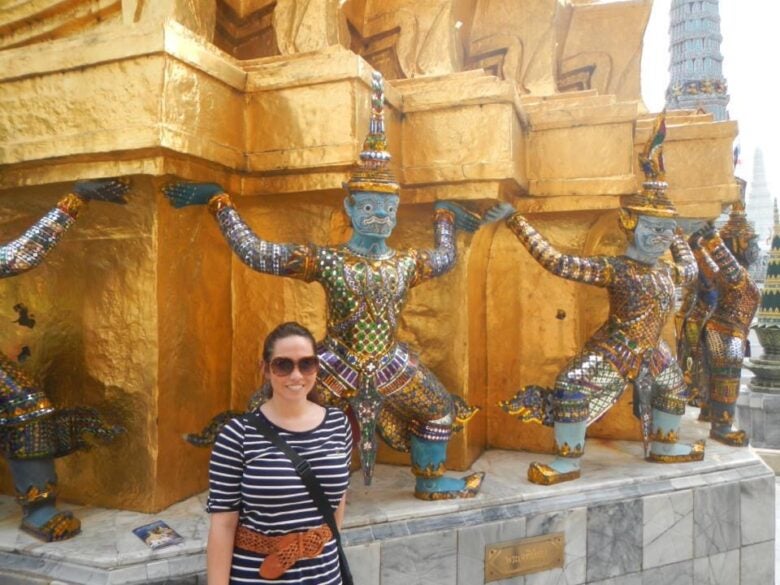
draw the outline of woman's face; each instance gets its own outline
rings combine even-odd
[[[275,342],[270,362],[265,365],[265,371],[273,390],[273,397],[289,401],[306,400],[308,394],[313,388],[316,381],[318,365],[318,359],[311,341],[307,338],[295,335],[279,339]]]

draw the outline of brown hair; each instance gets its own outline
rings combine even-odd
[[[308,329],[296,322],[293,321],[280,324],[267,335],[263,344],[262,359],[266,364],[270,363],[275,345],[278,340],[294,336],[298,336],[306,338],[311,342],[313,351],[316,353],[316,342],[313,335]]]

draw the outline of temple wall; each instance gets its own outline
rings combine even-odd
[[[640,112],[636,64],[649,3],[637,1],[600,6],[626,38],[601,42],[585,18],[588,5],[529,0],[519,12],[504,2],[438,1],[436,15],[399,0],[421,38],[413,44],[378,2],[348,2],[345,11],[333,10],[333,2],[125,0],[110,22],[87,19],[47,37],[32,14],[0,13],[0,238],[11,239],[56,202],[75,179],[126,176],[134,183],[126,208],[93,203],[47,262],[32,273],[1,283],[0,314],[13,321],[12,305],[23,298],[40,320],[31,333],[6,325],[0,335],[15,343],[26,333],[34,356],[26,363],[58,405],[84,404],[104,409],[129,429],[113,446],[99,447],[58,462],[65,498],[106,506],[154,511],[205,488],[207,452],[190,447],[179,438],[227,407],[241,408],[260,381],[256,367],[262,337],[279,321],[295,318],[324,333],[324,295],[319,286],[252,273],[232,255],[205,209],[172,210],[158,189],[170,179],[218,182],[234,196],[238,210],[256,231],[271,240],[337,243],[348,237],[341,187],[366,135],[371,69],[385,70],[389,143],[403,188],[399,224],[391,242],[396,248],[432,245],[432,202],[449,197],[481,211],[498,201],[511,201],[561,250],[582,254],[615,253],[625,245],[615,220],[621,197],[639,188],[636,154],[649,134],[651,117]],[[521,426],[494,406],[525,384],[548,385],[607,313],[604,291],[559,280],[541,271],[503,224],[458,237],[459,263],[453,272],[412,291],[401,326],[401,338],[413,345],[447,387],[483,409],[451,445],[449,467],[466,469],[487,446],[548,451],[551,435],[541,427]],[[734,122],[714,123],[708,115],[682,112],[669,117],[666,156],[671,195],[685,213],[710,218],[739,194],[731,169],[731,144],[737,130]],[[638,437],[626,399],[592,431],[605,437]],[[611,79],[604,85],[596,60],[582,62],[589,75],[561,78],[561,63],[573,55],[610,55]],[[325,15],[324,26],[307,26],[312,13]],[[506,39],[504,28],[515,23],[520,38]],[[566,41],[563,53],[553,49],[551,37]],[[428,33],[443,41],[427,46],[421,39]],[[383,451],[382,461],[404,459]],[[504,8],[508,19],[494,18]]]

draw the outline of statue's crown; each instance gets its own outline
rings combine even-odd
[[[757,235],[753,227],[747,218],[744,203],[740,200],[733,204],[727,223],[719,230],[720,237],[728,246],[733,251],[738,252],[742,252],[744,247]]]
[[[641,191],[625,198],[623,202],[623,208],[639,215],[645,215],[657,217],[673,218],[678,215],[676,208],[666,194],[668,185],[665,181],[665,172],[663,154],[663,145],[666,135],[665,113],[662,112],[656,119],[650,138],[639,156],[639,162],[645,177]]]
[[[391,155],[388,151],[384,119],[384,84],[382,75],[378,72],[373,72],[372,78],[371,115],[368,134],[364,142],[358,165],[353,169],[350,179],[344,186],[350,193],[360,191],[387,194],[395,194],[399,192],[400,186],[390,167]]]

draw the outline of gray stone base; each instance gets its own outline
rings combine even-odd
[[[516,539],[559,532],[566,534],[564,567],[499,581],[498,585],[765,585],[774,583],[775,519],[775,475],[750,448],[731,448],[710,440],[704,462],[668,465],[643,462],[640,443],[588,440],[582,479],[550,487],[531,485],[525,477],[528,462],[549,457],[509,451],[488,451],[473,468],[489,472],[481,494],[473,500],[425,502],[412,498],[412,475],[403,467],[378,466],[374,487],[363,488],[356,473],[349,493],[344,538],[357,585],[483,585],[485,546]],[[75,509],[83,521],[84,535],[63,543],[41,544],[15,530],[20,516],[11,498],[0,498],[0,583],[174,584],[179,585],[205,583],[203,572],[207,520],[200,495],[153,516],[90,508]],[[132,528],[161,517],[185,537],[185,543],[153,553],[130,532]],[[686,420],[682,439],[691,440],[707,434],[708,425]]]
[[[776,449],[754,448],[755,453],[773,470],[776,476],[780,475],[780,450]]]
[[[765,393],[749,390],[743,385],[737,404],[737,422],[739,427],[747,432],[754,447],[765,449],[780,449],[780,394],[774,393]]]

